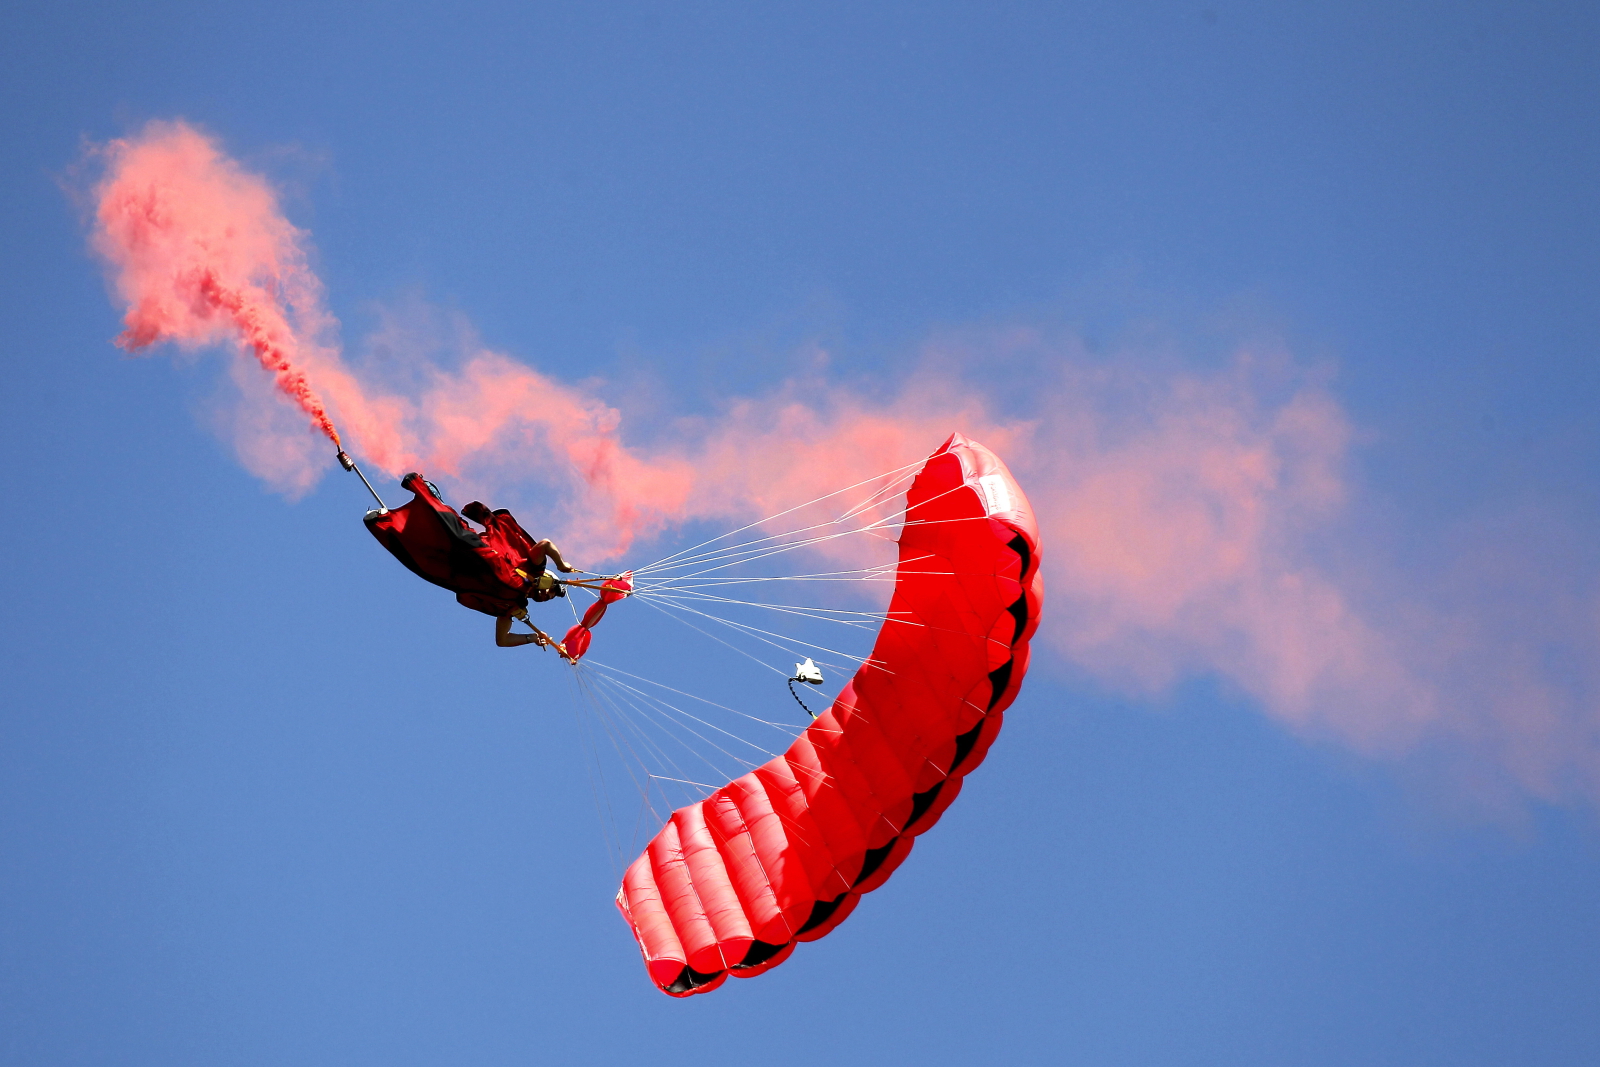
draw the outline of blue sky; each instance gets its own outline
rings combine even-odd
[[[743,5],[556,7],[11,5],[0,36],[6,374],[0,437],[19,510],[7,525],[0,760],[0,1060],[20,1064],[613,1063],[666,1055],[810,1062],[1580,1064],[1600,1053],[1594,749],[1597,488],[1596,14],[1582,4]],[[940,345],[957,352],[950,380],[985,395],[995,418],[1053,418],[1036,376],[1051,361],[1149,381],[1222,376],[1241,348],[1276,352],[1292,369],[1257,397],[1270,413],[1298,389],[1332,403],[1352,440],[1335,458],[1345,503],[1293,550],[1365,610],[1401,665],[1437,682],[1428,620],[1448,620],[1485,669],[1427,692],[1468,702],[1483,679],[1562,690],[1556,730],[1494,708],[1366,743],[1332,695],[1300,723],[1289,700],[1202,642],[1151,637],[1179,666],[1164,682],[1101,668],[1093,649],[1064,637],[1039,662],[987,763],[897,876],[837,932],[767,975],[682,1003],[652,990],[621,920],[568,695],[555,666],[491,648],[481,621],[396,568],[358,527],[363,501],[342,477],[291,503],[242,470],[216,426],[217,360],[130,359],[110,344],[121,323],[72,195],[85,146],[182,116],[280,187],[352,353],[392,321],[466,324],[481,343],[616,404],[640,443],[669,439],[674,415],[723,419],[729,397],[766,397],[828,353],[820,387],[903,405]],[[1071,582],[1053,586],[1045,621],[1092,613]],[[1000,358],[994,339],[1020,329],[1046,339],[1027,358]],[[1135,435],[1148,411],[1123,397],[1114,424]]]

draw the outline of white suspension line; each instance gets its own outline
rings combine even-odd
[[[875,504],[875,500],[871,498],[834,518],[803,527],[771,534],[735,545],[727,546],[707,552],[689,554],[679,553],[677,558],[669,557],[670,562],[663,561],[635,569],[635,574],[648,573],[658,570],[692,565],[725,557],[763,544],[770,541],[791,537],[844,522]],[[895,524],[904,513],[906,508],[900,507],[892,515],[874,520],[865,526],[841,532],[839,536],[870,531]]]
[[[787,677],[783,671],[745,651],[700,628],[692,623],[673,614],[654,602],[654,598],[645,598],[642,602],[658,611],[700,633],[704,636],[723,645],[783,677]]]
[[[618,707],[626,705],[642,716],[668,739],[681,746],[691,755],[707,766],[714,774],[723,775],[727,773],[726,768],[720,766],[704,753],[698,750],[656,719],[647,708],[636,703],[629,697],[636,696],[649,703],[656,703],[670,707],[613,680],[608,680],[608,684],[621,689],[626,695],[612,698],[618,701]],[[739,765],[746,767],[755,766],[752,762],[728,751],[684,724],[674,721],[672,725],[693,735],[706,744],[720,752]],[[681,775],[687,773],[651,739],[651,743],[662,759],[658,769],[671,769]],[[672,780],[671,776],[658,775],[649,764],[641,762],[641,768],[649,777],[659,777]],[[731,733],[727,735],[744,744],[750,744],[759,751],[767,751]],[[634,727],[644,739],[649,736],[635,723]],[[717,730],[713,724],[705,724]]]
[[[812,575],[779,575],[709,578],[682,585],[663,582],[660,587],[671,591],[768,582],[814,581],[821,582],[871,582],[894,581],[893,575],[874,574],[862,572],[862,577],[834,577],[825,573]],[[835,572],[843,576],[856,572],[848,572]],[[901,572],[901,574],[914,573],[937,573],[933,572]],[[653,588],[645,592],[654,592]]]
[[[649,598],[676,610],[690,612],[753,635],[762,634],[781,640],[791,641],[803,647],[816,649],[864,662],[858,657],[794,635],[773,632],[720,615],[698,610],[679,597],[657,594]],[[871,629],[857,624],[841,623],[837,620],[821,619],[827,621],[862,629]],[[792,654],[796,654],[793,648],[783,645],[776,645]]]
[[[746,582],[803,580],[805,579],[859,575],[879,577],[896,569],[893,564],[885,563],[864,567],[849,568],[830,572],[816,572],[808,574],[782,575],[731,575],[708,579],[700,584],[735,584]],[[683,588],[682,583],[706,576],[702,574],[687,574],[676,576],[667,576],[648,580],[638,588],[647,589],[654,587]]]
[[[838,537],[847,537],[851,534],[870,533],[896,525],[919,526],[942,522],[971,522],[975,517],[965,517],[954,520],[913,520],[908,523],[905,517],[911,506],[908,501],[906,506],[894,510],[893,514],[880,518],[863,526],[820,537],[809,537],[800,541],[792,542],[792,545],[803,545]],[[759,545],[766,541],[772,541],[781,537],[790,537],[813,530],[821,530],[822,526],[836,525],[862,509],[858,507],[837,518],[783,533],[770,534],[764,537],[758,537],[753,541],[748,541],[741,545],[731,545],[730,549],[718,549],[717,552],[701,553],[707,558],[719,558],[753,545]],[[968,487],[964,481],[961,485],[955,485],[923,501],[918,501],[915,507],[924,507]],[[693,565],[693,556],[688,560],[675,561],[674,566]],[[761,552],[757,549],[749,549],[753,552]],[[779,547],[790,547],[790,545],[779,545]]]
[[[737,769],[733,771],[716,763],[682,738],[675,736],[659,723],[655,723],[658,729],[687,750],[716,775],[730,780],[756,766],[755,762],[741,757],[728,751],[682,723],[674,724],[726,756]],[[665,781],[693,781],[687,778],[658,773],[647,765],[640,767],[649,779]],[[686,773],[670,758],[667,763],[682,776]],[[676,806],[666,795],[664,788],[657,784],[656,788],[662,792],[663,800],[672,806]],[[645,710],[633,704],[635,712],[650,718]]]
[[[620,879],[621,851],[620,833],[611,804],[610,791],[606,785],[596,746],[582,709],[582,703],[575,699],[572,703],[574,717],[585,752],[586,775],[607,848],[608,857],[613,867],[614,878]],[[585,690],[575,673],[568,682],[575,693],[580,694]],[[604,811],[602,811],[602,796],[604,800]]]
[[[607,684],[630,694],[635,698],[655,706],[665,714],[676,713],[694,721],[729,738],[768,756],[772,755],[771,751],[765,746],[749,740],[680,708],[661,698],[647,694],[617,679],[607,678]],[[744,762],[744,758],[733,753],[718,749],[731,758]],[[674,724],[692,732],[691,728],[673,719]],[[709,744],[716,744],[708,739],[702,738]]]
[[[654,602],[660,599],[677,610],[689,612],[733,628],[746,632],[751,636],[762,635],[783,640],[794,640],[803,647],[817,649],[852,660],[859,664],[867,663],[868,659],[860,657],[816,643],[797,638],[787,638],[783,635],[751,626],[720,618],[676,602],[671,596],[657,596],[647,598],[645,602],[658,607]],[[797,654],[792,648],[757,636],[757,640],[784,651],[792,655]]]
[[[639,727],[637,723],[627,720],[639,735],[641,739],[655,754],[659,762],[659,766],[664,767],[670,766],[674,770],[684,773],[677,763],[659,744],[655,739]],[[613,695],[611,698],[620,714],[625,703],[633,707],[641,714],[646,714],[648,719],[648,713],[634,705],[629,701],[625,701]],[[606,683],[610,680],[600,677],[593,679],[598,683]],[[709,763],[702,754],[691,751],[692,754]],[[651,769],[647,763],[642,767],[648,773]],[[672,738],[681,744],[681,739]],[[672,736],[668,732],[669,739]]]
[[[643,569],[648,569],[666,563],[687,552],[691,552],[720,540],[725,537],[730,537],[803,508],[849,491],[867,483],[897,475],[920,463],[925,463],[926,459],[919,459],[895,468],[888,472],[865,479],[844,488],[792,507],[784,511],[754,521],[736,529],[719,535],[692,547],[662,558]]]
[[[660,793],[662,802],[669,811],[679,806],[660,784],[656,784],[656,778],[671,780],[671,776],[656,775],[648,764],[633,749],[632,745],[624,743],[647,780],[642,786],[634,776],[629,761],[623,758],[624,769],[635,782],[641,797],[641,804],[631,840],[631,846],[637,846],[639,825],[647,809],[657,822],[663,822],[665,817],[650,798],[651,784],[655,784],[655,791]],[[601,704],[609,706],[622,723],[626,723],[645,740],[650,739],[628,716],[623,704],[614,696],[605,698],[598,692],[594,692],[597,713]],[[725,769],[718,766],[701,752],[696,752],[692,746],[664,730],[667,735],[700,759],[716,774],[721,775],[726,773]],[[662,752],[665,762],[676,769],[676,762]],[[602,715],[596,715],[604,723],[606,718]],[[686,800],[693,801],[693,797],[685,796]],[[737,763],[739,758],[729,754]],[[662,751],[652,742],[652,747]],[[619,747],[618,756],[623,756]],[[620,827],[618,838],[620,847]]]
[[[633,674],[611,665],[586,657],[584,662],[595,667],[631,678],[636,681],[655,686],[689,699],[698,701],[719,709],[786,732],[804,728],[791,723],[782,723],[769,721],[732,707],[715,702],[703,697],[674,688],[656,680]]]
[[[844,537],[863,532],[862,530],[848,530],[804,539],[733,552],[687,564],[701,569],[688,574],[662,575],[659,578],[690,577],[719,570],[724,570],[731,566],[777,555],[798,549],[810,547]],[[656,577],[651,575],[646,578]]]
[[[870,612],[848,609],[838,609],[777,604],[759,601],[747,601],[718,596],[693,590],[683,590],[673,589],[673,596],[738,606],[761,608],[861,629],[871,629],[869,625],[847,618],[839,618],[834,616],[846,615],[875,620],[881,622],[885,616],[885,612]],[[652,591],[651,595],[661,595]]]
[[[609,684],[661,709],[682,715],[741,744],[748,746],[768,757],[776,755],[769,748],[735,734],[673,705],[657,697],[652,697],[616,679],[607,679]],[[673,723],[691,733],[735,761],[747,767],[756,765],[744,757],[728,751],[681,722]],[[694,753],[720,774],[722,770],[702,754]],[[683,744],[681,737],[673,739]]]
[[[596,718],[600,723],[635,787],[648,804],[648,787],[639,782],[633,773],[632,768],[636,762],[642,769],[645,764],[632,749],[625,736],[620,736],[620,731],[615,730],[605,715],[599,710],[601,703],[598,699],[595,703]],[[628,747],[629,755],[625,756],[622,751],[622,747]]]
[[[584,682],[579,681],[587,695],[594,718],[606,735],[618,757],[623,769],[639,794],[642,806],[649,807],[654,814],[654,806],[650,803],[648,785],[640,782],[633,774],[632,765],[622,753],[622,748],[604,711],[605,700]],[[617,851],[617,865],[623,861],[620,829],[613,811],[612,822]],[[595,745],[596,767],[603,777],[603,764],[598,758],[599,747]],[[629,844],[636,843],[638,821],[636,817],[635,824],[635,835]],[[607,795],[607,806],[610,810],[609,789]]]
[[[831,540],[855,534],[866,533],[888,524],[875,524],[862,527],[781,544],[760,549],[752,549],[741,554],[742,558],[704,569],[694,574],[683,576],[692,577],[726,568],[741,562],[747,562],[799,548],[808,547]],[[977,515],[948,520],[920,520],[902,523],[905,526],[918,526],[970,521],[976,521]],[[961,489],[966,488],[964,484],[944,491],[937,495],[919,503],[919,508]]]

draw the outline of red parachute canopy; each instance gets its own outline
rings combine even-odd
[[[851,913],[861,895],[881,886],[961,790],[962,779],[982,761],[1021,685],[1042,603],[1037,526],[1025,496],[997,455],[955,434],[929,459],[909,489],[893,595],[871,656],[833,703],[782,755],[674,814],[625,874],[616,902],[640,946],[652,982],[672,997],[711,991],[732,975],[751,978],[785,960],[798,942],[820,939]]]

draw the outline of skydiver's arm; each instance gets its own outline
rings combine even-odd
[[[533,634],[511,633],[514,616],[507,615],[498,617],[495,624],[495,644],[499,647],[513,647],[530,644],[543,645],[549,642],[549,638],[535,627]]]

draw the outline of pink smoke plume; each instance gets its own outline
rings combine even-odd
[[[117,344],[134,353],[166,341],[193,348],[231,337],[273,375],[276,384],[336,446],[340,437],[300,363],[301,343],[287,309],[315,310],[317,286],[305,265],[297,231],[279,214],[275,195],[261,178],[245,172],[196,131],[183,123],[154,123],[140,139],[115,141],[104,147],[109,173],[97,189],[95,247],[114,267],[117,290],[129,306]]]
[[[244,405],[227,422],[243,462],[278,488],[303,492],[331,465],[305,432],[305,415],[328,433],[336,421],[354,453],[392,476],[416,468],[490,500],[534,492],[547,511],[536,520],[584,563],[622,555],[637,538],[694,519],[747,521],[916,460],[956,428],[1004,454],[1031,496],[1043,528],[1052,608],[1041,633],[1066,667],[1110,687],[1156,697],[1187,676],[1216,676],[1292,730],[1370,753],[1455,752],[1463,778],[1491,779],[1545,800],[1600,796],[1600,598],[1572,581],[1571,550],[1549,550],[1536,567],[1518,545],[1553,524],[1525,518],[1463,537],[1459,567],[1426,580],[1383,563],[1383,546],[1361,531],[1348,469],[1353,427],[1325,385],[1273,348],[1245,346],[1226,367],[1200,372],[1162,363],[1139,349],[1091,359],[1076,342],[1014,331],[946,340],[928,352],[921,370],[885,401],[820,372],[768,395],[729,402],[716,418],[678,421],[654,448],[624,442],[621,413],[589,392],[466,340],[451,365],[399,329],[357,368],[330,339],[335,328],[307,262],[303,235],[284,218],[273,191],[184,123],[160,123],[106,148],[94,240],[128,309],[124,346],[234,344]],[[981,368],[986,379],[1027,376],[1030,396],[1020,414],[968,378]],[[303,413],[290,425],[259,380],[258,362]]]
[[[228,342],[272,374],[275,385],[337,446],[341,424],[353,451],[392,476],[413,469],[471,480],[473,464],[491,467],[521,453],[543,453],[541,470],[579,506],[568,509],[568,534],[592,553],[616,554],[642,533],[681,515],[691,479],[686,465],[670,458],[649,462],[622,448],[617,435],[618,413],[593,398],[494,352],[476,351],[455,372],[422,367],[420,386],[408,393],[381,389],[353,372],[329,337],[335,324],[322,305],[322,286],[308,267],[304,235],[283,216],[276,194],[263,178],[246,172],[196,128],[181,122],[153,122],[136,137],[115,141],[101,149],[107,172],[96,188],[93,246],[109,265],[115,291],[128,307],[119,344],[135,353],[167,341],[188,349]],[[233,419],[234,442],[245,464],[279,488],[298,493],[313,485],[328,461],[305,448],[300,432],[256,407]]]

